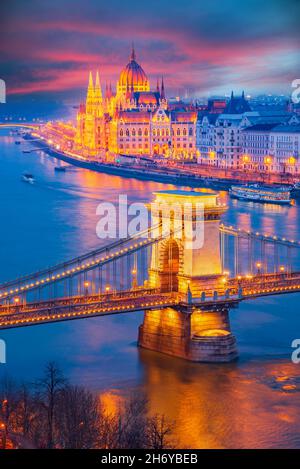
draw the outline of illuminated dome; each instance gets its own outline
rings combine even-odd
[[[129,91],[139,92],[150,91],[150,86],[148,78],[143,69],[136,61],[136,57],[135,52],[133,47],[132,52],[130,57],[130,61],[127,65],[122,71],[118,82],[117,87],[119,93],[125,93]]]

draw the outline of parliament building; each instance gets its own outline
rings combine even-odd
[[[121,72],[114,91],[111,85],[107,85],[103,96],[100,80],[99,73],[94,76],[90,72],[86,99],[85,103],[80,104],[77,116],[77,126],[74,146],[84,154],[92,156],[96,156],[108,151],[113,153],[129,155],[152,156],[157,155],[167,157],[183,159],[193,159],[196,155],[196,133],[197,111],[183,106],[180,102],[170,105],[167,98],[163,79],[151,90],[150,82],[142,67],[137,62],[134,48],[132,48],[129,62]]]

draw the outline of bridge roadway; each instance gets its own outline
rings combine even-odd
[[[12,328],[44,323],[55,322],[97,316],[103,316],[138,311],[143,311],[149,309],[159,309],[178,304],[178,295],[170,293],[160,293],[156,290],[137,289],[137,290],[101,295],[94,295],[69,297],[16,306],[1,306],[0,311],[0,329]]]
[[[175,292],[163,293],[156,289],[137,288],[132,290],[93,295],[86,295],[53,299],[20,305],[0,305],[0,329],[14,328],[18,327],[90,317],[124,313],[179,306],[184,307],[188,305],[204,310],[209,310],[223,308],[230,308],[241,301],[259,297],[287,293],[300,292],[300,271],[295,273],[273,274],[250,276],[242,278],[229,279],[224,288],[219,288],[215,290],[203,290],[199,298],[194,297],[188,299],[187,295],[181,295]]]

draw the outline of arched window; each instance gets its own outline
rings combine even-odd
[[[161,134],[163,137],[165,134],[165,132],[163,128]]]
[[[169,129],[166,129],[166,136],[169,136]]]
[[[159,129],[157,131],[157,136],[160,136],[161,133]]]
[[[156,134],[156,129],[153,129],[153,135],[155,138]]]
[[[142,136],[142,130],[140,127],[138,130],[138,136]]]
[[[123,129],[121,129],[120,131],[120,135],[122,138],[123,134]]]
[[[135,136],[136,134],[136,132],[134,128],[132,130],[132,136]]]
[[[145,129],[144,135],[147,136],[148,136],[148,129]]]
[[[193,129],[191,126],[189,129],[189,136],[193,136]]]
[[[187,131],[185,127],[183,130],[183,136],[186,136],[187,135]]]
[[[177,136],[180,136],[180,128],[177,128]]]
[[[129,133],[129,129],[127,127],[126,132],[126,136],[127,136],[131,135]]]

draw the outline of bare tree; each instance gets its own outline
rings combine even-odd
[[[35,397],[41,407],[45,413],[46,417],[46,447],[50,449],[54,447],[55,413],[59,400],[59,395],[66,383],[66,380],[58,367],[54,362],[51,362],[46,365],[43,378],[36,383],[37,392]]]
[[[117,413],[113,415],[107,415],[101,407],[99,399],[94,393],[82,387],[68,385],[60,370],[52,361],[46,366],[44,375],[35,385],[35,393],[29,385],[23,384],[19,387],[11,380],[7,378],[0,383],[0,434],[2,438],[2,446],[6,448],[7,436],[11,439],[16,438],[19,443],[29,446],[33,443],[36,447],[81,449],[94,448],[117,449],[134,449],[138,448],[163,449],[175,447],[172,438],[174,424],[170,423],[163,415],[149,416],[147,399],[143,393],[137,392],[130,395],[120,406]]]
[[[148,403],[147,399],[143,393],[138,393],[136,392],[131,395],[127,402],[126,400],[124,411],[120,410],[118,434],[118,440],[121,448],[131,449],[132,448],[141,448],[145,447],[147,418],[146,416]]]
[[[83,388],[69,385],[62,390],[59,397],[59,403],[56,410],[57,415],[56,419],[60,444],[61,448],[71,448],[75,449],[88,448],[96,448],[99,440],[100,424],[100,419],[99,400],[93,393]]]
[[[24,436],[28,436],[30,432],[33,422],[36,416],[37,410],[33,396],[29,386],[27,383],[22,383],[18,391],[18,402],[16,420],[16,425],[20,433]]]
[[[125,403],[124,407],[119,409],[119,414],[114,417],[106,417],[107,421],[106,425],[107,431],[106,448],[117,448],[127,449],[146,448],[157,449],[172,448],[171,436],[173,431],[173,425],[167,421],[163,415],[157,415],[153,417],[148,417],[148,401],[144,394],[138,392],[131,395]]]
[[[153,417],[149,417],[147,423],[147,448],[152,449],[170,449],[174,447],[174,443],[171,439],[171,435],[173,434],[174,424],[167,421],[164,415],[157,414]]]

